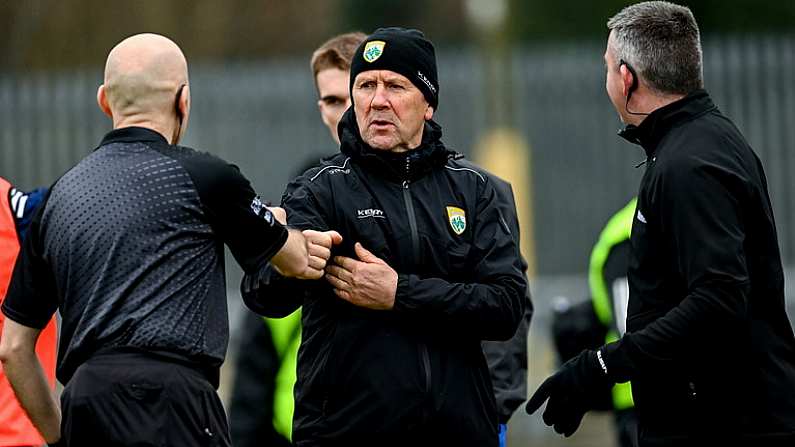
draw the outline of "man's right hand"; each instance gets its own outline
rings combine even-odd
[[[308,256],[308,265],[304,273],[296,277],[303,279],[319,279],[323,277],[325,273],[325,268],[331,253],[332,246],[342,243],[342,237],[337,231],[326,231],[322,232],[313,230],[304,230],[302,233],[306,240]]]
[[[0,361],[2,370],[19,402],[36,428],[46,441],[50,442],[61,438],[61,411],[55,395],[49,385],[42,366],[36,354],[35,347],[42,329],[29,327],[8,318],[3,321],[2,334],[0,338]]]

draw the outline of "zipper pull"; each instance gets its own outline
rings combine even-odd
[[[404,180],[402,184],[402,185],[404,189],[408,189],[409,185],[409,181],[408,180]]]

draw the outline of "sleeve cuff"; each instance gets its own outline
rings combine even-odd
[[[39,329],[44,329],[49,322],[51,317],[48,317],[42,321],[34,317],[27,316],[8,307],[4,301],[0,309],[5,316],[5,317],[17,323],[30,328]]]
[[[404,313],[413,311],[416,307],[412,302],[410,294],[412,279],[414,275],[404,274],[398,274],[398,279],[393,310],[394,311]]]
[[[624,383],[630,381],[634,371],[634,363],[632,359],[632,353],[635,348],[630,338],[626,334],[623,338],[615,342],[609,343],[600,348],[607,371],[607,375],[610,380],[615,383]]]
[[[255,273],[264,269],[274,255],[284,246],[287,241],[289,234],[288,228],[280,225],[278,234],[273,235],[273,243],[257,257],[257,261],[247,270],[243,264],[241,265],[247,273]]]

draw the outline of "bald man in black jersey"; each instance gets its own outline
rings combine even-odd
[[[177,145],[186,129],[190,112],[190,90],[186,60],[176,43],[160,35],[140,34],[121,41],[108,55],[104,83],[97,92],[98,105],[113,121],[114,130],[105,136],[100,145],[54,184],[23,245],[2,310],[6,317],[0,349],[0,359],[17,396],[46,441],[69,445],[230,445],[227,420],[215,390],[229,340],[223,253],[224,243],[247,273],[254,274],[269,264],[286,276],[309,279],[321,278],[335,232],[291,231],[284,227],[284,210],[265,207],[239,169],[212,155]],[[63,316],[56,377],[65,385],[60,409],[46,384],[33,348],[41,329],[57,309]]]

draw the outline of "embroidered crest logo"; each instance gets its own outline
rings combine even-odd
[[[383,53],[386,42],[378,40],[380,41],[371,41],[367,43],[364,48],[363,55],[364,60],[371,63],[377,60]]]
[[[252,201],[251,206],[250,204],[251,209],[255,214],[259,216],[264,205],[261,200],[259,196],[256,196]]]
[[[446,208],[449,222],[452,229],[457,235],[461,235],[465,231],[466,227],[466,220],[465,211],[460,208],[451,206],[447,206]]]

